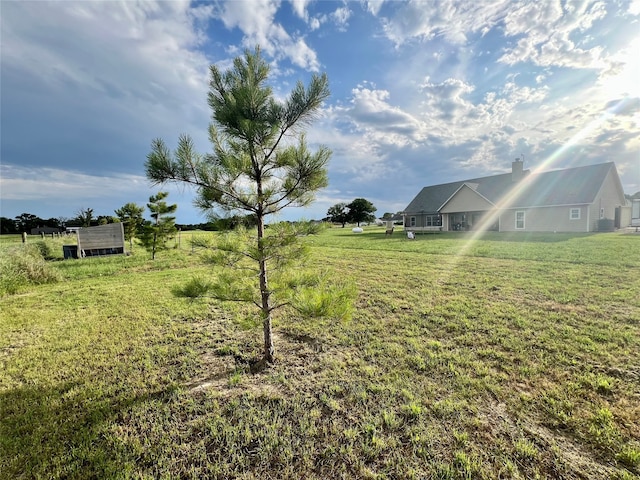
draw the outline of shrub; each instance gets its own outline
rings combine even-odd
[[[58,282],[62,276],[57,271],[52,269],[47,263],[44,258],[45,251],[50,251],[45,242],[38,242],[38,244],[20,246],[0,251],[0,296],[15,293],[23,287],[32,284],[39,284]],[[40,243],[45,244],[44,248],[39,244]]]

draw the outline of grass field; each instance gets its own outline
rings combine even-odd
[[[640,476],[640,236],[615,233],[588,235],[531,235],[443,233],[419,236],[414,242],[373,227],[360,236],[338,227],[304,240],[310,243],[314,263],[341,277],[353,278],[359,290],[352,320],[340,323],[310,321],[285,311],[274,322],[278,362],[260,374],[249,374],[248,361],[261,351],[261,331],[248,307],[211,301],[189,301],[173,297],[169,291],[196,273],[210,272],[188,245],[189,233],[182,234],[181,248],[161,253],[154,263],[142,248],[130,256],[62,261],[61,240],[49,240],[53,254],[46,266],[57,273],[51,283],[25,284],[0,298],[0,478],[283,478],[460,479],[493,478],[630,479]],[[0,254],[20,250],[19,239],[0,238]]]

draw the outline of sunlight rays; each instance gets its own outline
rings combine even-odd
[[[626,97],[611,105],[598,117],[581,129],[559,148],[546,158],[518,182],[495,204],[494,208],[486,213],[478,224],[474,225],[474,230],[458,251],[447,260],[447,272],[457,268],[463,257],[465,257],[480,237],[485,234],[490,226],[499,221],[502,213],[506,210],[514,207],[518,199],[523,197],[530,189],[536,179],[536,175],[542,172],[551,170],[560,160],[568,155],[572,147],[578,144],[614,116],[626,110],[632,102],[638,100]],[[550,182],[537,194],[541,197],[558,186]],[[445,282],[449,274],[445,273],[440,280]]]

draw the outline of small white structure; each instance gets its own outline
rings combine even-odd
[[[363,229],[359,227],[356,227],[352,229],[352,232],[357,234],[359,233],[363,233]]]

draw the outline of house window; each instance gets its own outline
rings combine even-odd
[[[581,210],[578,208],[571,208],[570,211],[570,220],[579,220],[580,218],[580,214]]]
[[[605,210],[606,209],[602,208],[600,210],[600,217],[598,218],[603,219],[605,218]]]
[[[410,216],[410,227],[415,227],[416,225],[416,217],[412,216],[411,218]]]
[[[425,225],[428,226],[442,226],[442,220],[440,215],[428,215],[426,216]]]
[[[515,216],[515,229],[525,229],[525,211],[516,211]]]

